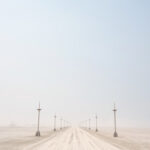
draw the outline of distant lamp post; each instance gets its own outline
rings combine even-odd
[[[115,130],[113,135],[114,137],[118,137],[117,131],[116,128],[116,114],[117,110],[115,104],[114,105],[114,110],[113,108],[114,116],[114,130]]]
[[[57,117],[55,113],[54,118],[54,131],[56,131],[56,117]]]
[[[60,118],[60,131],[62,128],[62,118]]]
[[[40,127],[40,112],[42,109],[40,107],[40,102],[39,104],[39,108],[37,109],[38,113],[38,120],[37,129],[36,136],[40,136],[39,125]]]
[[[91,119],[89,119],[89,130],[91,130],[91,124],[90,126],[91,123]]]
[[[67,121],[63,120],[64,124],[64,128],[66,128],[66,122]]]
[[[87,121],[86,119],[85,122],[85,128],[88,128]]]
[[[97,126],[98,120],[98,116],[96,114],[95,118],[96,120],[96,130],[94,131],[98,132],[98,127]]]

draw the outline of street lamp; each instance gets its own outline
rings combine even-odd
[[[55,113],[54,118],[54,131],[56,131],[56,117],[57,117]]]
[[[115,130],[113,135],[114,137],[118,137],[118,135],[116,129],[116,114],[117,110],[115,104],[114,105],[114,110],[113,108],[114,114],[114,130]]]
[[[36,136],[40,136],[39,125],[40,127],[40,112],[42,109],[40,107],[40,102],[39,104],[39,108],[37,109],[38,113],[38,120],[37,129]]]
[[[90,126],[91,122],[91,119],[89,119],[89,130],[91,130],[91,126],[90,128],[91,124]]]
[[[60,131],[62,128],[62,118],[60,118]]]
[[[95,117],[96,121],[96,130],[94,131],[98,132],[97,123],[98,118],[97,113]]]

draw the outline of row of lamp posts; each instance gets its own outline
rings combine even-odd
[[[116,114],[117,110],[115,104],[114,105],[114,110],[113,108],[114,116],[114,132],[113,136],[116,137],[118,137],[117,129],[116,122]],[[82,124],[86,124],[81,127],[86,127],[90,130],[91,130],[91,119],[87,120],[80,123]],[[95,118],[95,132],[98,132],[98,117],[96,113]],[[87,126],[87,122],[88,120],[88,126]]]
[[[116,114],[117,110],[115,104],[114,105],[114,110],[113,108],[114,116],[114,132],[113,136],[116,137],[118,137],[117,129],[116,124]],[[38,112],[38,118],[37,129],[36,136],[40,136],[40,132],[39,128],[40,124],[40,111],[42,110],[40,106],[40,102],[39,105],[39,106],[37,110]],[[95,119],[96,123],[95,124],[95,132],[98,132],[98,117],[96,114]],[[62,123],[62,122],[69,124],[69,122],[64,120],[61,118],[60,119],[60,130],[63,128]],[[54,131],[56,131],[56,121],[57,117],[55,113],[54,118]],[[87,120],[89,121],[89,131],[91,128],[91,119]],[[65,128],[65,125],[64,126]]]
[[[81,127],[85,127],[89,129],[90,131],[91,129],[91,119],[90,118],[87,120],[83,121],[80,123]],[[95,132],[98,132],[98,118],[97,113],[94,118],[95,118]]]
[[[70,123],[68,121],[64,120],[63,120],[62,116],[60,119],[60,130],[62,130],[64,128],[69,127]],[[57,123],[56,125],[57,119],[58,118],[55,113],[54,118],[54,129],[52,130],[56,131],[57,129]]]
[[[38,116],[37,129],[35,136],[40,136],[41,135],[40,132],[40,128],[39,130],[40,126],[40,113],[42,109],[41,110],[40,104],[39,102],[39,106],[37,110],[38,112]],[[60,119],[60,130],[62,130],[62,129],[67,127],[71,124],[67,121],[62,119],[62,116]],[[57,125],[56,127],[57,123],[56,125],[57,119],[58,118],[55,113],[54,118],[54,129],[52,130],[56,131],[57,129]]]

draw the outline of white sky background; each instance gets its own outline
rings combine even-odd
[[[35,124],[37,120],[37,114],[36,110],[39,100],[43,109],[41,119],[42,125],[49,125],[55,112],[75,124],[90,117],[92,118],[96,112],[100,118],[100,123],[104,126],[111,126],[113,122],[112,106],[114,101],[117,103],[118,111],[118,122],[119,126],[127,126],[146,127],[150,126],[150,31],[150,2],[147,0],[140,1],[136,0],[123,1],[117,0],[92,0],[78,0],[74,1],[68,0],[28,0],[24,1],[18,0],[6,0],[0,2],[0,125],[6,125],[13,122],[19,125]]]

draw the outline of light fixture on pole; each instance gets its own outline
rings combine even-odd
[[[60,119],[60,131],[62,128],[62,116]]]
[[[97,113],[95,117],[96,121],[96,130],[94,131],[98,132],[97,121],[98,123],[98,118]]]
[[[114,110],[113,108],[114,116],[114,130],[115,130],[113,135],[114,137],[118,137],[116,126],[116,114],[117,110],[115,104],[114,105]]]
[[[40,132],[39,128],[40,124],[40,112],[42,109],[40,107],[40,102],[39,104],[39,108],[37,109],[38,113],[38,120],[37,129],[36,136],[40,136]]]
[[[91,130],[91,124],[90,126],[91,123],[91,119],[89,119],[89,130]]]
[[[54,118],[54,131],[56,131],[56,117],[57,117],[55,113]]]

